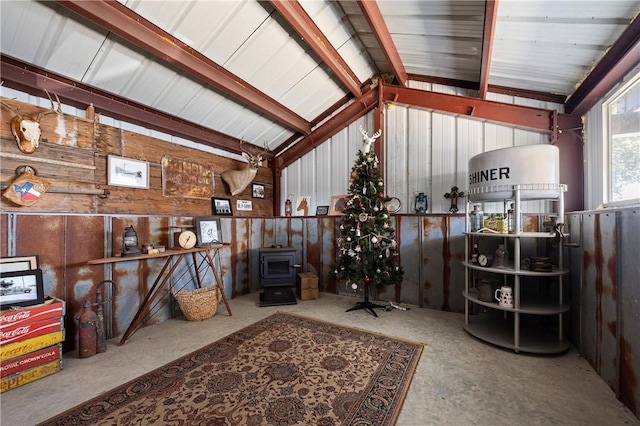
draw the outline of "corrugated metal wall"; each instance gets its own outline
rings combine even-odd
[[[579,244],[580,248],[571,251],[570,261],[572,289],[571,310],[573,340],[580,352],[622,401],[636,414],[640,413],[640,293],[640,265],[635,254],[640,243],[640,210],[636,208],[574,213],[569,216],[569,222],[572,230],[571,241]]]
[[[388,103],[384,111],[385,129],[385,188],[388,195],[398,197],[404,205],[399,213],[413,213],[413,203],[418,191],[427,194],[430,213],[447,213],[451,202],[443,196],[455,185],[463,192],[468,188],[468,159],[477,154],[500,148],[524,145],[550,143],[547,135],[496,124]],[[282,194],[293,196],[310,196],[311,213],[319,205],[328,205],[332,195],[345,194],[348,188],[349,175],[362,141],[362,136],[358,129],[361,124],[370,134],[374,132],[373,113],[369,113],[285,169],[281,176]],[[489,93],[489,100],[564,111],[562,105]],[[474,95],[472,91],[425,83],[411,82],[412,88],[466,96]],[[523,202],[523,211],[533,213],[547,210],[546,202]],[[502,211],[502,203],[488,203],[483,206],[485,212]],[[460,203],[460,212],[464,211],[464,206]],[[284,212],[284,199],[280,210]]]

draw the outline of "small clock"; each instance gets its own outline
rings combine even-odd
[[[483,254],[479,254],[477,260],[478,260],[478,264],[483,267],[488,267],[492,266],[493,262],[493,258],[494,257]]]
[[[197,238],[194,232],[189,230],[185,230],[180,233],[178,239],[178,243],[180,247],[185,249],[189,249],[193,248],[196,244]]]

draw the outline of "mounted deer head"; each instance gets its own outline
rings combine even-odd
[[[248,162],[241,170],[229,170],[221,173],[221,177],[228,185],[232,195],[236,195],[242,192],[252,182],[256,175],[258,169],[263,158],[262,155],[268,151],[266,143],[262,152],[257,155],[243,149],[242,148],[243,142],[241,139],[240,143],[240,147],[242,151],[242,155]]]
[[[45,89],[45,92],[51,103],[51,110],[39,113],[35,118],[31,116],[22,115],[17,107],[16,109],[0,99],[0,104],[10,110],[15,114],[10,123],[11,129],[20,151],[26,154],[32,154],[38,148],[41,136],[40,124],[40,120],[46,115],[54,113],[62,115],[61,107],[61,103],[57,95],[55,95],[58,105],[57,109],[54,108],[54,103],[49,93]]]
[[[362,133],[364,142],[362,148],[361,146],[361,151],[363,154],[367,154],[370,150],[371,145],[381,134],[381,129],[379,130],[370,137],[369,137],[367,132],[366,132],[362,126],[359,127],[361,133]]]

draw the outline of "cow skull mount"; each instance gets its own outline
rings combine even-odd
[[[20,151],[25,154],[32,154],[38,148],[41,137],[40,120],[46,115],[54,113],[62,115],[61,107],[61,103],[56,93],[54,95],[58,104],[57,110],[54,106],[54,102],[46,89],[45,92],[51,103],[51,110],[39,113],[36,117],[21,114],[18,108],[15,108],[0,99],[0,104],[11,111],[15,114],[10,123],[12,133]]]

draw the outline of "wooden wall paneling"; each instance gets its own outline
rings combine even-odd
[[[2,213],[4,214],[0,214],[0,257],[4,257],[9,256],[9,245],[10,239],[9,220],[13,215],[6,214]]]

